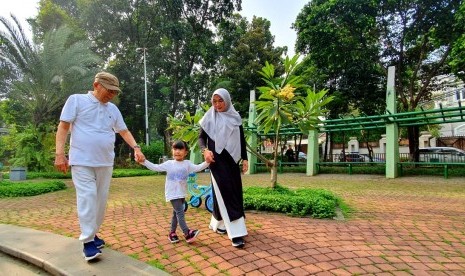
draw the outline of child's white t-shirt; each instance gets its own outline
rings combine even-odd
[[[145,159],[144,165],[149,169],[153,171],[162,172],[167,172],[166,176],[165,187],[165,197],[167,202],[174,199],[185,198],[187,191],[187,180],[190,173],[200,171],[205,169],[210,165],[206,162],[196,165],[188,160],[179,161],[173,160],[169,160],[161,164],[155,164]]]

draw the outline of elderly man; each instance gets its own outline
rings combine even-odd
[[[111,101],[120,91],[118,78],[108,72],[99,72],[95,77],[93,84],[93,90],[85,94],[75,94],[70,96],[63,107],[56,135],[56,148],[55,167],[66,174],[69,165],[71,168],[72,179],[76,190],[77,208],[81,232],[79,240],[83,242],[83,251],[85,260],[89,261],[102,254],[100,249],[104,247],[105,243],[97,234],[104,218],[114,162],[114,155],[115,133],[119,133],[127,144],[134,150],[136,160],[145,158],[131,133],[128,129],[118,108]],[[69,162],[65,154],[65,146],[69,131],[71,134],[69,156]]]

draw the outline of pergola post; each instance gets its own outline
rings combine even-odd
[[[255,99],[255,91],[251,89],[250,94],[250,101],[249,110],[248,127],[251,127],[250,128],[254,127],[254,122],[256,118],[256,114]],[[245,174],[253,174],[257,171],[255,171],[256,166],[255,165],[257,162],[257,157],[249,152],[248,153],[248,167],[249,165],[248,172]],[[257,149],[257,140],[258,140],[256,131],[252,131],[251,135],[249,137],[247,142],[253,149]]]
[[[319,150],[318,135],[318,131],[316,130],[310,130],[308,134],[307,158],[306,166],[306,174],[309,176],[313,176],[317,174],[317,162],[319,162]]]
[[[386,178],[394,178],[398,177],[398,170],[399,154],[398,131],[398,125],[393,121],[395,120],[390,120],[391,122],[386,123],[386,161]],[[388,67],[388,74],[386,96],[386,110],[389,114],[393,114],[397,113],[396,99],[395,84],[395,66]]]

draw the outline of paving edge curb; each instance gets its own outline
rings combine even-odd
[[[78,240],[60,235],[17,226],[5,224],[0,224],[0,251],[17,258],[21,259],[46,271],[53,275],[110,275],[114,276],[123,275],[169,275],[168,273],[153,267],[145,263],[108,248],[103,249],[104,254],[95,262],[86,262],[82,256],[82,244]]]

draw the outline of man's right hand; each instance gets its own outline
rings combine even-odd
[[[146,159],[144,154],[139,150],[134,152],[135,161],[141,164],[143,164],[144,163]]]

